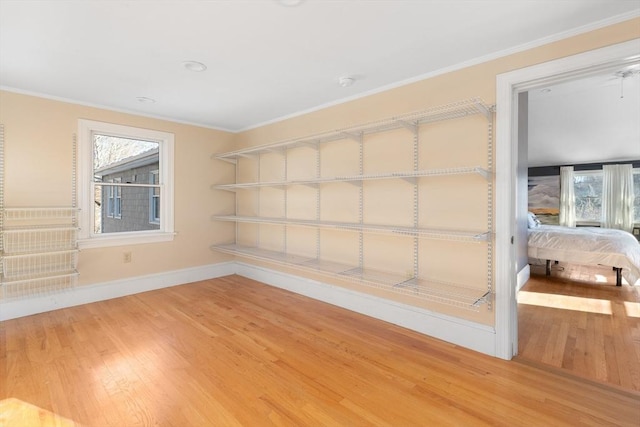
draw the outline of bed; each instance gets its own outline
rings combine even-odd
[[[600,265],[612,267],[616,272],[616,285],[621,286],[623,277],[631,285],[640,285],[640,244],[632,234],[621,230],[599,228],[595,227],[567,227],[537,224],[532,227],[531,220],[528,232],[528,257],[546,261],[546,274],[550,275],[550,265],[551,261],[585,265]]]

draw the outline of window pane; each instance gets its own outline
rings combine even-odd
[[[601,218],[602,190],[602,184],[603,178],[602,173],[592,174],[575,174],[574,179],[575,187],[576,219],[579,221],[589,221],[600,222]]]
[[[152,209],[159,209],[159,204],[160,196],[149,199],[149,187],[102,186],[101,184],[96,184],[96,188],[102,189],[95,192],[96,220],[95,233],[110,233],[155,230],[160,229],[159,216],[156,223],[150,223],[149,218],[149,214]],[[121,193],[121,197],[110,198],[105,195],[109,194],[117,195]],[[109,209],[101,209],[100,205],[110,205]],[[107,189],[113,187],[114,189],[112,193]],[[102,193],[103,199],[100,198]]]
[[[157,173],[159,169],[159,143],[156,142],[94,134],[93,141],[94,187],[103,189],[95,191],[95,205],[101,207],[96,209],[94,229],[96,233],[107,233],[140,231],[161,229],[159,222],[154,224],[149,222],[149,211],[153,209],[152,202],[149,197],[149,187],[102,185],[108,183],[149,184],[153,179],[153,172]],[[159,196],[160,187],[153,189],[158,191]]]
[[[115,137],[107,135],[94,134],[93,139],[93,155],[94,171],[102,175],[105,170],[109,171],[115,168],[122,169],[122,166],[126,167],[132,164],[136,161],[155,151],[156,156],[159,148],[159,143],[151,141],[147,141],[127,138]]]

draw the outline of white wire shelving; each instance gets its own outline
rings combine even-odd
[[[69,250],[67,251],[52,251],[27,253],[16,255],[4,255],[2,259],[4,278],[12,280],[20,280],[33,276],[37,277],[42,275],[53,274],[66,274],[75,272],[77,264],[77,250]]]
[[[77,217],[78,211],[75,205],[75,138],[73,142],[72,177],[72,207],[4,207],[4,147],[3,128],[0,124],[0,299],[23,298],[62,291],[76,286],[78,277],[77,265],[78,257],[77,238],[78,234]]]
[[[303,180],[275,181],[226,184],[213,185],[212,188],[230,191],[263,187],[284,187],[296,185],[315,185],[340,182],[357,182],[373,180],[394,179],[401,179],[412,183],[418,178],[438,176],[477,174],[488,180],[492,177],[491,173],[486,169],[479,166],[474,166],[470,167],[463,167],[413,171],[381,173],[360,175],[350,175],[331,177],[314,178]]]
[[[59,292],[70,289],[76,286],[79,274],[76,270],[68,273],[52,274],[28,276],[19,280],[5,281],[2,284],[2,298],[7,300],[12,299],[16,299],[51,293]]]
[[[265,261],[296,269],[319,274],[398,294],[406,295],[423,300],[432,301],[465,309],[477,311],[482,303],[486,303],[490,296],[487,291],[473,288],[457,284],[434,280],[418,279],[356,266],[263,249],[254,247],[232,244],[211,246],[214,250],[259,261]]]
[[[4,218],[10,225],[5,224],[5,231],[13,226],[17,227],[26,226],[35,222],[41,223],[72,226],[76,215],[77,209],[72,207],[17,207],[15,208],[3,208]]]
[[[417,112],[411,113],[364,124],[313,135],[243,149],[215,155],[218,159],[235,163],[237,158],[254,156],[280,150],[308,146],[313,147],[320,143],[337,141],[347,138],[353,138],[359,135],[364,135],[402,128],[407,128],[413,131],[418,125],[453,119],[480,114],[484,116],[488,121],[492,121],[492,108],[488,106],[479,98],[473,98]]]
[[[236,183],[212,185],[212,189],[236,192],[243,190],[255,190],[251,215],[240,214],[237,196],[234,214],[212,216],[212,220],[232,222],[236,224],[235,242],[239,242],[239,224],[256,224],[255,228],[242,229],[246,233],[255,233],[255,241],[243,246],[236,243],[212,245],[211,249],[233,255],[324,275],[393,293],[476,311],[484,304],[491,310],[493,286],[493,109],[478,98],[474,98],[426,110],[314,135],[217,154],[215,158],[235,165]],[[459,175],[478,176],[486,183],[486,204],[469,206],[476,216],[483,209],[487,217],[486,228],[481,223],[481,230],[464,230],[420,227],[421,186],[431,177],[450,177]],[[420,168],[420,125],[478,115],[485,117],[487,126],[486,147],[486,167],[476,165],[434,169]],[[443,240],[486,244],[486,276],[484,286],[479,283],[468,285],[428,279],[429,274],[421,271],[420,239]],[[391,224],[365,224],[365,199],[370,189],[363,186],[364,181],[403,180],[413,187],[412,201],[400,208],[413,213],[412,226],[399,226]],[[383,132],[402,128],[412,133],[413,169],[388,172],[366,173],[364,166],[366,135]],[[413,253],[412,271],[403,275],[374,270],[367,268],[365,233],[383,234],[412,239]],[[357,198],[358,203],[356,219],[351,222],[323,221],[321,193],[337,190],[325,184],[350,182],[358,187]],[[358,265],[342,264],[322,259],[322,241],[321,228],[358,233]],[[333,176],[321,176],[325,160],[320,154],[323,144],[345,142],[358,143],[358,158],[352,169],[358,173]],[[296,227],[316,228],[315,257],[309,257],[290,252],[288,248],[288,233],[296,233]],[[301,219],[288,216],[288,206],[295,204],[296,193],[290,191],[291,186],[310,186],[315,192],[315,213],[311,203],[303,217],[315,219]],[[297,152],[296,156],[315,156],[315,168],[309,167],[310,177],[291,179],[288,174],[289,151],[306,146],[309,151]],[[261,166],[266,160],[271,178],[263,180]],[[268,215],[261,215],[262,197],[271,197],[265,209]],[[278,237],[278,228],[270,229],[268,233],[261,233],[263,226],[280,226],[283,233]],[[240,165],[255,168],[251,174],[239,174]],[[282,193],[263,193],[261,189],[270,187],[282,189]],[[254,182],[240,182],[240,176],[253,176]],[[280,213],[273,210],[276,203],[281,203]],[[274,167],[282,169],[274,180]],[[279,247],[279,251],[269,250],[264,247]],[[429,188],[438,184],[432,181]],[[245,233],[242,240],[248,241]]]
[[[75,224],[77,212],[75,208],[59,207],[40,207],[36,208],[7,208],[2,211],[4,218],[3,228],[0,232],[2,240],[2,247],[0,267],[2,274],[1,278],[2,298],[7,299],[59,291],[76,285],[78,276],[77,269],[78,255],[77,242],[78,228]]]
[[[322,228],[372,233],[411,236],[416,236],[424,238],[473,242],[486,242],[490,237],[489,232],[485,231],[454,230],[442,229],[428,229],[390,225],[361,224],[357,223],[324,221],[284,218],[274,218],[228,215],[214,215],[211,219],[222,221],[226,221],[244,223],[267,224],[274,225],[289,225],[314,228]]]
[[[76,244],[78,232],[78,227],[39,225],[41,226],[7,228],[3,231],[4,243],[4,255],[16,255],[36,251],[40,252],[45,251],[58,251],[76,249]]]

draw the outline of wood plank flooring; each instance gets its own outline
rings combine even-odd
[[[587,267],[561,263],[553,267],[552,277],[544,277],[544,267],[533,268],[531,277],[518,296],[519,340],[519,358],[563,369],[572,374],[636,391],[640,390],[640,289],[626,285],[615,287],[615,272],[606,267]]]
[[[7,321],[0,323],[1,366],[0,397],[5,408],[41,408],[43,416],[56,416],[87,426],[441,426],[602,426],[637,426],[640,419],[640,395],[519,363],[488,357],[393,325],[236,276],[230,276]],[[13,409],[2,415],[7,425],[21,426],[6,417],[20,411]]]

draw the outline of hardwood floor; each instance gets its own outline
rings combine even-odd
[[[230,276],[7,321],[0,323],[1,367],[0,395],[6,426],[34,425],[11,421],[7,417],[22,413],[42,420],[40,425],[133,426],[429,426],[569,426],[584,425],[637,426],[640,418],[640,395],[515,362],[488,357],[393,325],[236,276]],[[58,424],[44,424],[54,417],[62,418]]]
[[[588,267],[564,264],[554,265],[551,277],[544,277],[544,267],[533,268],[531,277],[518,296],[519,340],[519,358],[563,369],[570,373],[636,391],[640,391],[640,289],[626,285],[615,287],[615,273],[608,267]]]

